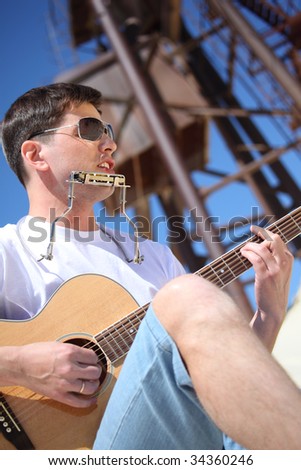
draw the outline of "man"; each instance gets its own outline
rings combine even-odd
[[[91,88],[69,84],[57,84],[32,90],[17,100],[6,114],[2,128],[3,148],[9,164],[27,190],[29,201],[29,214],[15,226],[8,225],[1,230],[1,317],[8,319],[24,319],[32,317],[42,309],[49,298],[63,282],[78,274],[87,273],[100,273],[119,282],[129,290],[140,304],[144,304],[171,278],[184,272],[179,263],[165,247],[145,241],[142,248],[149,259],[140,265],[125,262],[122,250],[131,258],[135,245],[128,236],[123,243],[116,243],[109,230],[104,233],[95,219],[93,207],[95,203],[108,197],[113,191],[113,187],[76,185],[72,211],[56,227],[53,260],[40,257],[46,254],[50,236],[50,220],[63,214],[68,204],[68,182],[71,171],[79,169],[107,174],[114,173],[114,161],[113,156],[116,146],[109,127],[102,124],[99,109],[102,95]],[[46,345],[42,343],[34,346],[30,345],[20,349],[9,346],[1,361],[1,384],[12,385],[17,383],[72,406],[85,407],[96,401],[90,397],[97,389],[100,372],[95,353],[68,344],[56,343]],[[88,139],[79,137],[87,130],[93,133]],[[72,392],[81,392],[82,397],[78,397]],[[57,127],[63,128],[55,131],[48,131]]]
[[[9,164],[27,190],[29,201],[29,214],[15,226],[7,225],[0,232],[1,260],[1,316],[6,319],[25,319],[37,314],[53,293],[64,281],[82,273],[98,273],[121,283],[142,306],[154,297],[154,302],[140,328],[115,390],[94,448],[192,448],[223,448],[221,429],[246,447],[297,447],[301,445],[301,422],[295,411],[301,405],[298,390],[267,352],[272,349],[286,310],[293,257],[276,234],[259,244],[248,243],[241,252],[254,266],[256,277],[255,286],[258,309],[251,324],[258,337],[251,330],[243,314],[226,295],[204,280],[192,275],[185,275],[182,267],[167,248],[147,240],[140,244],[145,261],[141,264],[131,263],[131,254],[134,244],[128,235],[119,244],[113,233],[100,226],[94,215],[94,204],[110,196],[113,187],[78,184],[70,197],[73,206],[66,212],[70,176],[74,170],[114,174],[114,153],[116,149],[111,127],[101,120],[100,93],[88,87],[70,84],[55,84],[31,90],[18,99],[7,112],[2,127],[3,148]],[[1,347],[0,385],[20,385],[71,406],[86,407],[96,400],[90,397],[97,389],[101,372],[95,352],[71,344],[40,342],[23,346],[7,345]],[[65,218],[57,220],[55,238],[51,237],[53,219],[63,214]],[[264,416],[269,405],[273,416]],[[198,436],[188,444],[188,435]],[[53,251],[48,253],[50,235]],[[48,237],[38,237],[40,229]],[[172,427],[177,424],[177,432],[172,435]]]

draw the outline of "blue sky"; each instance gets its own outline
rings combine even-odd
[[[30,88],[51,83],[62,70],[58,63],[50,41],[46,25],[46,18],[49,13],[49,0],[27,0],[23,2],[19,0],[12,0],[3,3],[1,7],[0,24],[0,37],[2,46],[0,51],[1,67],[0,81],[1,85],[0,106],[0,119],[2,119],[10,104],[19,96]],[[0,166],[1,182],[0,191],[1,199],[0,226],[10,223],[14,223],[27,213],[28,205],[26,193],[17,179],[8,167],[3,156],[2,150],[0,150]],[[295,268],[292,287],[292,298],[300,284],[300,263],[298,262]],[[215,155],[222,155],[226,165],[227,158],[225,149],[214,152]],[[220,205],[215,212],[227,218],[227,213],[223,206],[222,211]],[[226,169],[229,171],[229,165],[234,164],[229,157]],[[241,204],[246,204],[242,195]],[[239,213],[235,209],[236,216]]]
[[[48,9],[48,0],[28,0],[24,1],[13,0],[9,2],[2,2],[0,20],[0,39],[2,46],[0,51],[1,71],[0,80],[1,86],[0,109],[0,119],[2,120],[5,112],[14,100],[30,88],[52,82],[59,70],[48,39],[45,20]],[[0,227],[9,222],[15,222],[27,212],[28,205],[25,191],[7,165],[1,149],[0,162],[1,185],[0,190],[1,198]]]

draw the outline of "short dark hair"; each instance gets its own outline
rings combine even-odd
[[[65,112],[74,106],[78,106],[87,102],[93,105],[100,113],[101,97],[101,93],[97,90],[88,86],[70,83],[57,83],[35,88],[30,90],[18,98],[11,106],[6,113],[2,124],[1,134],[3,150],[9,165],[24,186],[24,176],[23,161],[21,155],[21,146],[31,135],[46,129],[59,126]]]

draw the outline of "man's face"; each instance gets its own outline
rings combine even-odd
[[[80,118],[89,117],[100,119],[99,113],[92,104],[86,103],[73,109],[65,114],[64,118],[59,127],[73,125],[75,126],[57,130],[51,134],[51,139],[47,139],[46,143],[43,146],[44,157],[48,164],[51,175],[51,182],[54,186],[53,191],[58,191],[58,195],[63,191],[67,194],[67,181],[72,171],[83,171],[113,174],[115,163],[113,159],[113,152],[115,152],[117,147],[115,143],[105,132],[100,139],[95,141],[86,140],[79,137],[77,124]],[[86,185],[84,190],[78,187],[82,185],[76,185],[76,191],[80,191],[81,194],[96,200],[103,200],[113,193],[114,188],[106,187],[88,187]]]

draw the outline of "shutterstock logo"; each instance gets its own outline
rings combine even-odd
[[[174,215],[169,217],[162,215],[156,216],[151,220],[143,216],[132,216],[130,224],[125,216],[116,211],[113,215],[109,215],[103,207],[96,216],[88,218],[86,227],[91,228],[85,231],[79,230],[81,223],[80,218],[76,216],[72,218],[72,225],[67,217],[60,218],[59,225],[65,228],[64,234],[66,243],[72,239],[78,241],[87,242],[95,240],[95,221],[101,228],[100,232],[103,242],[109,242],[110,238],[105,234],[114,229],[114,238],[121,243],[126,241],[125,232],[129,235],[131,239],[135,240],[134,225],[142,243],[144,239],[152,238],[168,244],[177,244],[186,240],[202,242],[205,234],[211,234],[211,243],[224,242],[235,243],[243,241],[251,236],[249,228],[251,224],[267,227],[275,217],[271,214],[260,219],[258,207],[254,206],[251,210],[250,220],[243,216],[235,216],[228,221],[226,226],[222,224],[220,216],[212,216],[204,217],[198,214],[195,208],[183,215]],[[28,241],[37,243],[45,241],[49,236],[49,226],[45,226],[46,219],[41,217],[35,217],[29,220],[30,235]],[[50,220],[55,220],[58,216],[55,209],[50,209]],[[71,238],[71,228],[73,229]]]

